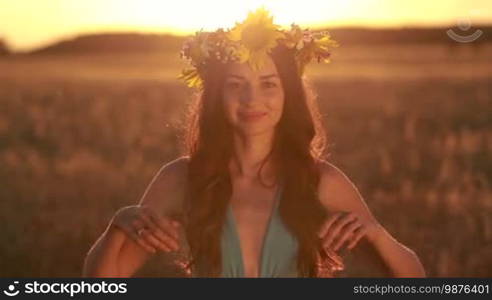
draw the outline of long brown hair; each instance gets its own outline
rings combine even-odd
[[[271,56],[275,64],[283,86],[285,98],[282,116],[276,128],[272,149],[258,173],[261,182],[261,170],[267,159],[271,159],[278,177],[285,181],[283,196],[279,204],[279,213],[288,230],[296,237],[299,244],[297,262],[298,275],[302,277],[316,277],[316,255],[319,248],[319,240],[316,234],[326,216],[326,211],[318,199],[317,190],[320,177],[317,165],[327,154],[325,149],[326,141],[319,113],[315,104],[315,95],[299,74],[293,52],[280,44],[272,50]],[[199,276],[210,277],[218,277],[221,273],[221,232],[225,219],[227,206],[232,193],[232,186],[228,165],[233,154],[232,129],[226,118],[222,103],[222,91],[226,65],[212,60],[202,72],[204,87],[192,103],[186,129],[186,154],[189,158],[188,173],[186,232],[191,252],[193,269]]]

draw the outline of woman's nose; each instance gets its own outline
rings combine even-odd
[[[250,85],[246,85],[242,90],[240,99],[242,103],[246,104],[250,103],[255,102],[258,100],[258,93],[255,88]]]

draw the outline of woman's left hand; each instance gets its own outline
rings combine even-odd
[[[362,237],[366,236],[371,242],[380,233],[381,225],[375,221],[365,218],[354,212],[347,212],[339,211],[329,216],[323,224],[318,234],[319,238],[322,239],[322,244],[325,249],[330,249],[336,252],[345,244],[348,250],[350,250],[354,248]]]

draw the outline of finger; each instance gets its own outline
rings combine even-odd
[[[179,249],[179,244],[177,240],[170,236],[170,235],[159,230],[160,231],[154,232],[149,232],[150,235],[161,244],[165,245],[166,247],[175,251]]]
[[[358,242],[366,233],[366,227],[362,226],[363,227],[357,228],[359,229],[355,231],[354,236],[352,241],[347,247],[347,249],[352,249],[356,246]]]
[[[135,217],[131,222],[131,228],[132,228],[134,232],[138,232],[140,229],[145,227],[145,225],[141,219],[137,217]]]
[[[139,245],[146,250],[146,251],[151,253],[154,254],[156,253],[156,249],[151,245],[144,240],[140,238],[138,238],[134,241]]]
[[[173,237],[166,233],[161,236],[161,239],[163,239],[165,244],[169,246],[173,249],[175,250],[179,250],[180,246],[180,244],[178,240],[177,240]]]
[[[170,229],[171,226],[169,220],[165,220],[167,218],[157,217],[158,220],[160,218],[162,222],[160,226],[156,226],[152,232],[156,238],[158,238],[161,242],[165,244],[169,247],[174,249],[177,250],[179,249],[179,238],[177,235],[177,231],[173,230],[175,229]],[[170,234],[170,232],[174,232],[174,234]]]
[[[357,219],[353,221],[347,225],[342,229],[341,238],[337,239],[333,246],[333,250],[336,251],[346,242],[350,241],[350,238],[354,235],[354,231],[358,228],[362,226],[362,223]]]
[[[142,233],[141,237],[154,248],[159,249],[165,252],[169,252],[173,250],[170,246],[160,241],[148,230],[144,230]]]
[[[153,231],[158,230],[158,225],[144,212],[140,212],[138,215],[138,217],[147,228]]]
[[[169,249],[178,249],[178,245],[177,242],[174,242],[168,237],[163,234],[160,234],[160,237],[155,235],[159,235],[157,226],[153,226],[154,230],[146,227],[149,222],[153,223],[147,219],[149,218],[145,216],[142,217],[140,213],[132,222],[133,226],[132,232],[137,232],[143,228],[147,228],[141,233],[145,234],[150,235],[150,238],[146,238],[146,241],[143,242],[153,248],[161,249],[166,252]],[[139,238],[145,238],[145,236],[136,236]]]
[[[167,233],[169,234],[177,240],[179,240],[179,234],[177,229],[176,226],[174,226],[172,221],[168,218],[163,217],[159,215],[153,210],[145,206],[143,206],[143,210],[162,231]]]
[[[353,221],[358,218],[357,217],[354,213],[349,213],[340,218],[331,226],[326,235],[323,239],[323,245],[325,248],[329,248],[333,242],[333,241],[338,235],[343,226],[344,226],[348,223]]]
[[[137,234],[143,228],[145,228],[145,224],[142,219],[141,220],[138,216],[131,222],[132,226],[129,232],[128,232],[134,241],[148,251],[152,253],[156,253],[156,247],[144,239],[143,240],[143,236]],[[146,229],[142,231],[142,235],[149,230],[147,229]]]
[[[335,239],[332,245],[334,251],[336,251],[340,249],[346,242],[350,242],[354,234],[354,231],[358,228],[362,226],[362,224],[358,218],[356,218],[356,219],[348,223],[344,226],[343,226],[338,234],[338,238]]]
[[[177,250],[179,246],[177,240],[167,234],[167,232],[163,232],[160,227],[156,224],[154,220],[144,212],[142,212],[141,217],[143,221],[149,228],[150,233],[162,244],[166,244],[166,247],[172,248]]]
[[[134,242],[135,242],[140,246],[146,250],[148,252],[152,253],[152,254],[156,253],[156,249],[144,240],[137,234],[133,232],[130,236]]]
[[[131,224],[126,220],[133,220],[133,215],[132,217],[133,212],[127,207],[122,207],[124,208],[119,209],[115,215],[112,220],[114,225],[122,229],[131,227]],[[130,218],[128,217],[131,216]]]
[[[318,232],[318,236],[321,238],[323,238],[326,234],[328,231],[330,227],[342,214],[341,212],[337,212],[329,217],[324,223],[321,227],[320,231]]]
[[[134,241],[139,245],[146,250],[146,251],[151,253],[154,254],[156,253],[156,249],[151,245],[149,244],[144,240],[140,238],[138,238]]]
[[[137,234],[140,229],[145,227],[143,223],[140,219],[136,218],[135,218],[129,223],[131,224],[124,223],[120,224],[121,228],[125,231],[124,232],[128,234],[128,236],[135,240],[139,238],[138,234]]]
[[[328,222],[331,223],[325,234],[322,238],[322,244],[324,248],[328,248],[336,237],[337,237],[338,233],[343,226],[348,222],[352,221],[353,215],[347,212],[339,212],[338,214],[338,218],[333,222]]]

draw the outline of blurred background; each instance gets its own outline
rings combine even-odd
[[[330,143],[331,160],[352,179],[375,215],[394,237],[418,253],[430,277],[492,277],[492,1],[443,0],[261,1],[128,1],[92,0],[80,1],[0,0],[0,219],[2,226],[0,237],[0,277],[80,276],[85,255],[103,231],[118,208],[137,203],[149,182],[161,166],[180,155],[179,130],[191,93],[176,77],[183,65],[179,58],[180,46],[186,36],[200,29],[228,28],[246,17],[247,11],[263,5],[273,13],[276,23],[287,27],[293,22],[314,29],[328,29],[341,46],[335,50],[331,65],[310,65],[307,74],[316,88]],[[176,272],[158,257],[140,272],[140,276],[174,276]],[[354,267],[360,276],[375,276],[376,270],[360,265]]]

